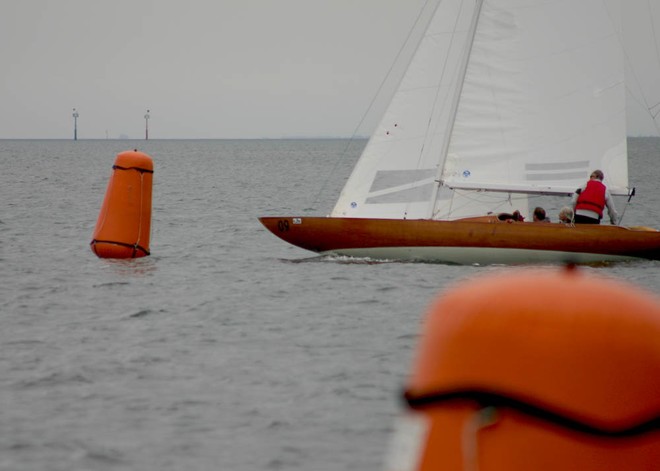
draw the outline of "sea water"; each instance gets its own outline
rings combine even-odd
[[[411,263],[375,263],[371,261],[321,257],[289,245],[267,232],[256,219],[263,215],[324,215],[329,212],[365,141],[326,140],[166,141],[34,141],[0,141],[0,470],[54,470],[381,470],[396,417],[403,407],[400,397],[411,367],[423,317],[430,302],[452,284],[486,271],[505,273],[513,268]],[[137,148],[155,159],[151,256],[134,260],[102,260],[92,254],[89,245],[116,153]],[[631,185],[638,187],[634,201],[616,200],[626,224],[660,227],[660,138],[629,139]],[[580,269],[622,279],[656,292],[660,284],[660,262],[644,261]],[[564,200],[543,202],[553,220]]]

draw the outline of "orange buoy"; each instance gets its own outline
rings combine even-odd
[[[660,303],[657,297],[630,285],[576,270],[555,271],[523,270],[507,274],[500,273],[466,282],[438,299],[428,313],[414,369],[404,394],[408,408],[391,449],[388,470],[566,470],[657,470],[660,463]]]
[[[101,258],[135,258],[149,255],[153,169],[153,163],[151,157],[144,153],[135,150],[123,152],[117,155],[93,235],[91,246],[92,251]]]

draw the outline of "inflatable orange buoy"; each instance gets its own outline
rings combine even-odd
[[[135,150],[123,152],[117,155],[112,173],[98,218],[91,244],[92,251],[101,258],[134,258],[149,255],[153,169],[153,163],[151,157]]]
[[[467,281],[442,297],[429,309],[417,357],[404,397],[408,408],[397,431],[386,469],[390,471],[431,470],[638,470],[660,469],[660,301],[655,296],[630,285],[572,270],[558,271],[524,270]]]

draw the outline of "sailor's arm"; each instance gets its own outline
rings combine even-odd
[[[605,198],[606,205],[610,219],[611,225],[617,225],[619,221],[619,217],[614,205],[611,195],[607,189],[606,193]]]

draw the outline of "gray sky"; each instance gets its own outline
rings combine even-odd
[[[144,137],[145,111],[150,109],[150,138],[256,138],[350,136],[354,132],[404,40],[424,0],[25,0],[4,0],[0,17],[0,138],[71,138],[73,133],[72,108],[78,109],[78,138]],[[660,103],[660,54],[653,44],[654,33],[660,38],[660,0],[627,0],[624,22],[631,62],[636,63],[636,83],[632,84],[635,97],[629,109],[631,135],[658,134],[650,117],[640,109],[641,91],[648,103]],[[363,135],[370,133],[376,122],[374,116],[358,132]]]

